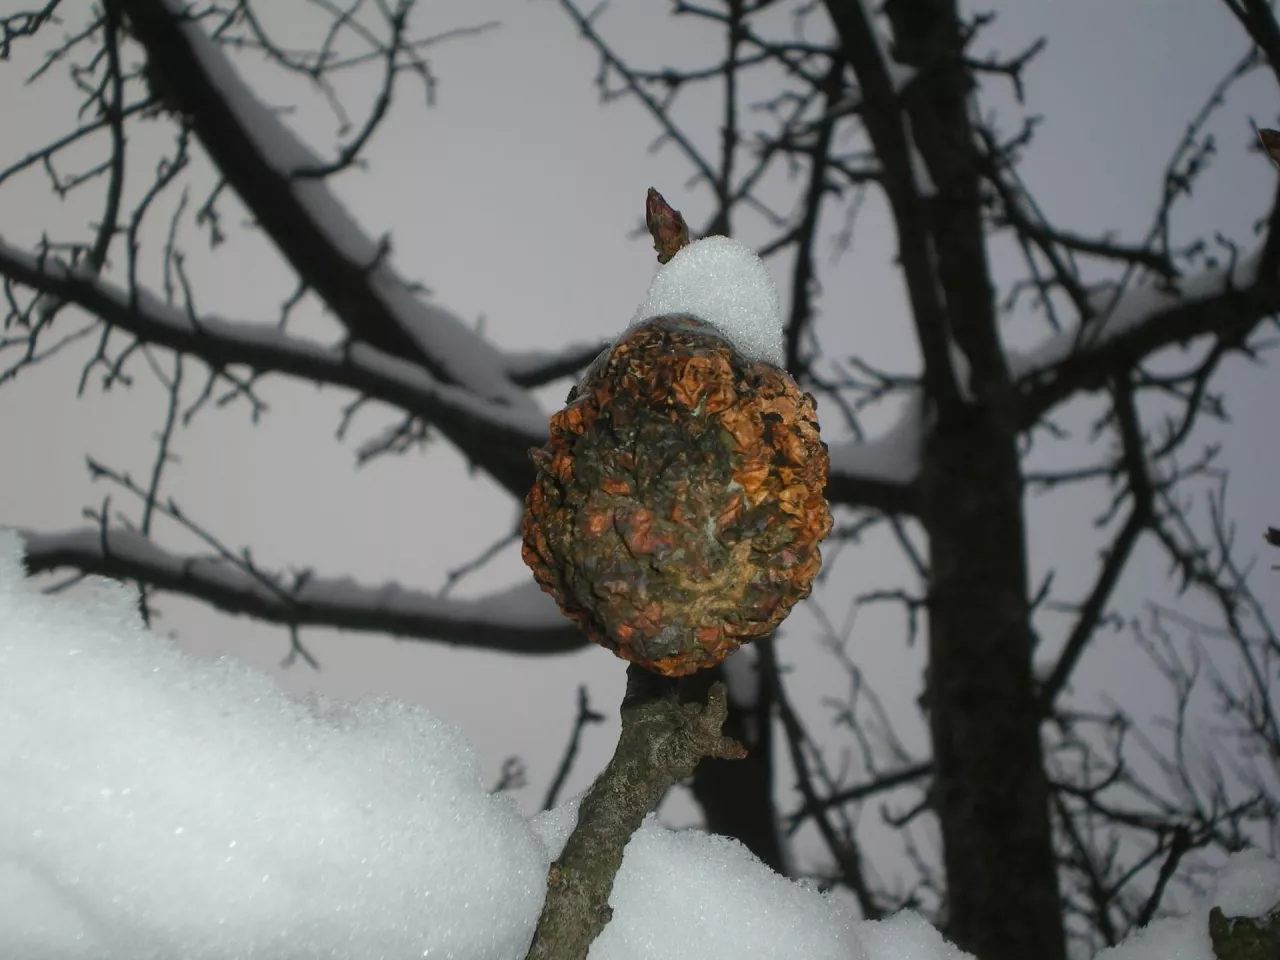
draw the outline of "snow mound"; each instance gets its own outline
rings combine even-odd
[[[866,950],[867,960],[973,960],[972,956],[945,940],[937,930],[913,911],[902,911],[883,920],[864,922],[858,928]]]
[[[649,960],[656,957],[712,958],[716,957],[758,960],[870,960],[859,937],[857,921],[842,904],[773,872],[737,841],[692,830],[676,832],[662,829],[652,815],[629,842],[610,900],[615,912],[611,921],[593,945],[588,960]]]
[[[457,731],[418,708],[387,701],[356,704],[290,698],[265,677],[231,660],[195,660],[142,627],[133,591],[110,581],[96,581],[73,597],[46,597],[24,580],[17,535],[0,530],[0,827],[0,955],[36,960],[274,957],[444,957],[486,960],[522,957],[543,899],[548,858],[512,799],[488,795],[474,756]]]
[[[511,798],[486,793],[475,757],[458,732],[420,708],[382,700],[349,704],[287,697],[269,679],[229,659],[196,661],[145,629],[136,612],[136,593],[117,583],[96,579],[74,593],[45,596],[24,577],[19,537],[0,529],[0,957],[28,960],[276,960],[437,957],[453,960],[518,960],[524,956],[542,906],[547,868],[576,825],[579,797],[526,821]],[[591,948],[591,960],[967,960],[920,917],[906,912],[876,923],[858,922],[840,901],[773,872],[736,841],[695,831],[669,831],[650,816],[628,845],[611,897],[614,917]],[[1231,858],[1212,898],[1188,919],[1160,921],[1097,960],[1211,960],[1206,921],[1209,905],[1220,905],[1228,915],[1263,915],[1280,900],[1280,864],[1257,852]]]
[[[1212,905],[1221,908],[1226,917],[1241,917],[1262,918],[1280,905],[1280,861],[1274,860],[1258,850],[1244,850],[1233,855],[1216,882]]]
[[[1280,863],[1257,850],[1245,850],[1231,856],[1217,878],[1213,892],[1186,916],[1156,921],[1116,946],[1100,951],[1094,960],[1217,960],[1208,932],[1208,917],[1211,907],[1218,906],[1227,917],[1262,917],[1280,905]]]
[[[764,263],[750,248],[731,238],[712,236],[694,242],[683,248],[655,274],[644,300],[637,310],[631,326],[665,315],[689,315],[712,325],[724,335],[744,357],[782,367],[785,363],[783,322],[778,291]]]
[[[474,756],[457,731],[418,708],[382,700],[349,705],[320,698],[292,699],[265,677],[231,659],[197,661],[145,629],[136,612],[136,593],[118,583],[95,579],[76,592],[46,596],[24,577],[19,537],[0,529],[0,859],[0,955],[34,960],[305,959],[444,956],[453,960],[517,960],[524,955],[542,906],[547,868],[575,826],[580,797],[527,821],[511,799],[486,793]],[[954,960],[955,954],[908,919],[910,955],[895,951],[892,928],[867,952],[854,917],[839,901],[775,874],[737,842],[696,831],[665,831],[652,816],[629,844],[613,893],[614,918],[590,951],[592,960],[665,957],[671,960]]]
[[[667,831],[651,814],[628,844],[610,899],[614,916],[589,951],[588,960],[646,960],[658,956],[675,960],[931,960],[963,960],[969,956],[949,945],[922,919],[910,913],[880,925],[858,922],[843,904],[806,884],[781,877],[736,841],[697,830]],[[575,824],[580,797],[576,797],[532,821],[552,857],[558,855]]]

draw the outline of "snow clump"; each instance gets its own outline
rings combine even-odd
[[[712,236],[694,242],[678,251],[671,261],[658,269],[630,326],[664,315],[689,315],[713,326],[746,358],[782,367],[785,363],[783,322],[778,290],[764,263],[749,247],[728,237]]]

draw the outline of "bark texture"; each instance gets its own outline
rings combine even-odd
[[[984,960],[1014,960],[1031,957],[1059,960],[1065,956],[1058,885],[1053,854],[1047,783],[1039,734],[1041,712],[1033,681],[1021,485],[1014,439],[990,410],[976,408],[964,422],[949,416],[933,437],[928,455],[925,523],[930,538],[933,581],[929,602],[929,665],[927,699],[934,750],[933,804],[942,829],[948,895],[946,932],[955,942]]]

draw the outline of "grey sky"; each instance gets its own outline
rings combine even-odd
[[[653,271],[648,243],[627,237],[638,222],[645,188],[656,184],[693,224],[705,223],[710,198],[686,187],[690,168],[672,148],[649,152],[656,128],[633,103],[602,106],[593,87],[597,58],[552,0],[438,0],[421,6],[420,23],[441,29],[496,18],[501,29],[441,45],[430,58],[439,86],[433,109],[406,82],[395,122],[371,145],[369,171],[344,175],[335,188],[369,232],[392,231],[398,268],[429,286],[438,302],[467,318],[483,318],[485,332],[505,349],[544,347],[614,334],[628,321]],[[245,406],[200,415],[175,443],[182,462],[168,475],[167,492],[230,545],[251,545],[261,563],[430,588],[510,527],[517,507],[487,479],[469,479],[461,459],[441,441],[418,453],[353,470],[354,448],[381,420],[365,414],[344,445],[333,438],[345,397],[275,380],[262,389],[272,408],[260,425],[249,427]],[[1007,8],[984,49],[1013,53],[1044,32],[1050,43],[1027,77],[1027,108],[1047,117],[1023,170],[1044,209],[1066,229],[1137,237],[1158,200],[1158,171],[1214,83],[1246,49],[1240,30],[1220,6],[1200,0],[1032,0],[986,6]],[[556,658],[517,658],[312,629],[303,638],[324,669],[278,669],[289,643],[283,631],[220,616],[185,600],[164,598],[162,627],[199,653],[229,652],[277,673],[287,687],[351,697],[378,693],[426,704],[461,727],[495,777],[504,756],[521,754],[534,784],[521,798],[536,805],[564,745],[578,684],[588,683],[594,705],[612,716],[622,690],[623,664],[597,648]],[[108,491],[88,481],[85,454],[144,476],[163,411],[154,385],[73,396],[85,348],[25,375],[0,394],[0,523],[52,530],[81,526],[80,509]],[[910,370],[914,360],[884,207],[872,199],[859,222],[851,254],[823,273],[826,343],[890,369]],[[1221,231],[1240,240],[1274,190],[1275,172],[1247,150],[1250,118],[1273,124],[1280,110],[1273,79],[1260,73],[1241,85],[1215,122],[1221,155],[1179,218],[1187,236]],[[1226,439],[1222,463],[1232,469],[1231,506],[1245,554],[1254,552],[1265,523],[1280,521],[1280,459],[1274,440],[1280,389],[1271,371],[1234,362],[1226,374],[1234,426],[1204,435]],[[233,244],[192,266],[201,309],[271,323],[292,285],[274,254],[239,228]],[[906,649],[898,612],[870,610],[859,616],[850,649],[902,720],[908,744],[924,737],[912,707],[919,690],[922,648]],[[1033,575],[1058,567],[1058,587],[1087,584],[1099,539],[1088,523],[1101,501],[1097,493],[1031,503]],[[653,65],[701,58],[718,38],[668,19],[661,4],[615,4],[599,25],[623,52]],[[820,646],[812,611],[801,610],[788,623],[780,655],[797,668],[791,681],[816,731],[830,722],[820,699],[845,693]],[[0,191],[0,235],[12,243],[81,230],[87,212],[51,201],[37,176]],[[844,555],[819,600],[838,623],[852,593],[899,579],[904,568],[880,540]],[[63,127],[69,117],[44,94],[17,90],[17,69],[0,66],[14,137],[0,144],[1,164]],[[1082,676],[1117,695],[1149,699],[1159,688],[1124,633],[1090,651]],[[1117,607],[1137,614],[1145,597],[1170,597],[1166,565],[1153,550],[1140,549]],[[529,576],[512,548],[458,590],[470,596]],[[589,732],[569,789],[583,788],[613,747],[614,726]],[[682,115],[702,146],[714,146],[718,120],[713,97]],[[332,144],[328,113],[311,101],[293,120],[322,149]],[[1012,132],[1020,114],[998,82],[987,102]],[[1031,343],[1044,329],[1031,319],[1008,333],[1013,345]],[[160,538],[175,549],[195,549],[192,539],[169,531]],[[745,216],[737,234],[748,243],[764,234]],[[314,311],[299,330],[328,331]],[[893,410],[868,418],[871,429],[888,425]],[[265,91],[273,103],[303,92]]]

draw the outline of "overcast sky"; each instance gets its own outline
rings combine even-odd
[[[344,174],[335,188],[370,233],[392,233],[397,267],[430,287],[435,301],[476,322],[503,348],[543,347],[616,334],[643,295],[654,265],[648,242],[634,237],[646,187],[656,185],[697,225],[711,209],[705,193],[685,188],[691,170],[674,149],[649,150],[656,128],[632,103],[601,105],[593,85],[597,58],[552,0],[431,0],[417,14],[426,31],[499,19],[499,29],[439,46],[429,56],[438,84],[433,108],[406,82],[393,121],[371,145],[369,170]],[[333,438],[347,396],[271,380],[261,388],[271,411],[254,427],[243,404],[199,416],[174,444],[181,461],[168,475],[166,492],[228,544],[252,546],[259,562],[428,589],[511,527],[517,506],[485,479],[473,479],[445,443],[355,470],[354,450],[386,417],[359,419],[345,444]],[[1159,170],[1214,83],[1247,50],[1242,31],[1219,5],[1199,0],[1023,0],[1006,6],[983,51],[1015,52],[1043,33],[1050,43],[1027,75],[1027,109],[1046,117],[1023,171],[1046,213],[1066,229],[1138,238],[1159,198]],[[289,645],[284,631],[210,613],[198,604],[165,597],[160,625],[193,652],[228,652],[277,673],[287,687],[353,697],[379,693],[425,704],[462,727],[495,778],[505,756],[523,756],[533,785],[521,795],[530,809],[539,802],[569,730],[577,685],[588,684],[594,706],[613,716],[623,686],[624,664],[598,648],[553,658],[516,658],[362,635],[308,629],[303,640],[324,668],[279,667]],[[143,375],[134,390],[74,390],[88,347],[26,374],[0,391],[0,522],[53,531],[81,526],[80,511],[110,491],[87,477],[85,455],[144,477],[164,413],[159,392]],[[908,372],[915,361],[884,208],[872,201],[859,222],[851,254],[823,273],[822,319],[832,348]],[[1215,121],[1221,153],[1177,224],[1189,236],[1221,231],[1240,240],[1272,196],[1275,172],[1248,148],[1251,122],[1276,123],[1280,98],[1265,72],[1242,83]],[[1205,431],[1201,441],[1224,439],[1223,463],[1232,469],[1231,506],[1246,554],[1256,553],[1262,527],[1280,520],[1280,463],[1274,426],[1280,391],[1272,371],[1233,361],[1224,377],[1234,421],[1229,431]],[[240,227],[217,257],[192,258],[200,309],[270,323],[293,285],[276,256]],[[862,614],[851,634],[851,651],[901,718],[907,743],[922,745],[923,731],[910,708],[920,690],[921,648],[907,649],[896,611]],[[721,47],[718,35],[665,17],[662,4],[615,4],[598,23],[623,53],[651,66],[705,60]],[[1088,523],[1099,502],[1096,494],[1031,504],[1033,575],[1056,567],[1062,589],[1087,584],[1098,540]],[[797,669],[790,681],[816,731],[831,722],[821,698],[845,692],[808,609],[788,622],[779,655]],[[53,92],[18,87],[30,60],[0,66],[8,113],[0,165],[66,128],[72,118]],[[0,237],[31,244],[43,233],[82,236],[86,209],[50,200],[37,174],[0,190]],[[1122,632],[1096,643],[1083,664],[1083,679],[1149,710],[1161,706],[1148,667]],[[840,623],[853,593],[898,577],[902,565],[880,541],[845,554],[819,602]],[[1146,544],[1124,584],[1118,609],[1138,615],[1146,598],[1170,596],[1165,561]],[[460,587],[458,596],[477,595],[528,576],[514,547]],[[611,752],[616,725],[589,731],[570,789],[584,787]],[[312,100],[291,118],[319,149],[332,147],[331,128],[322,104]],[[714,145],[719,115],[710,96],[681,115],[700,144]],[[1020,117],[1005,90],[993,86],[988,103],[1010,131]],[[1011,343],[1030,344],[1043,331],[1031,322],[1010,332]],[[176,549],[195,549],[189,537],[164,529],[158,537]],[[739,235],[750,243],[763,237],[761,225],[744,216]],[[306,91],[263,90],[276,106]],[[328,332],[314,316],[298,330]],[[891,409],[868,423],[887,426]]]

